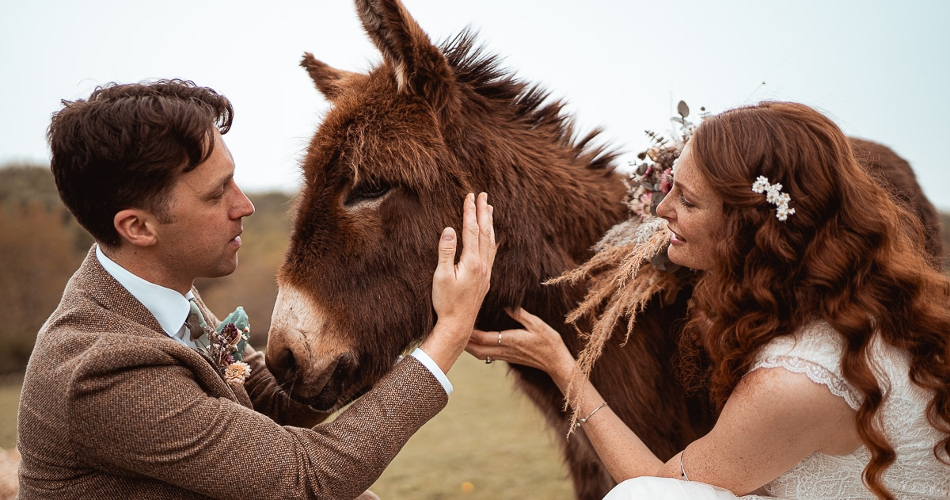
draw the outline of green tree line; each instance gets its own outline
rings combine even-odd
[[[60,201],[48,166],[28,164],[10,164],[0,168],[0,374],[23,371],[38,331],[60,300],[64,286],[90,249],[93,240],[76,222]],[[240,252],[240,264],[236,272],[225,278],[199,280],[196,285],[209,307],[221,318],[239,305],[245,307],[251,321],[251,343],[258,348],[264,348],[277,292],[275,275],[287,247],[291,221],[290,211],[291,195],[273,192],[269,193],[248,193],[257,213],[244,220],[243,246]],[[950,250],[950,213],[941,213],[945,244]]]

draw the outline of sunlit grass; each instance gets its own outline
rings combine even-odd
[[[0,378],[0,448],[7,449],[13,448],[16,443],[16,418],[22,377],[17,377],[9,376]]]
[[[573,498],[573,492],[552,433],[546,426],[538,410],[522,395],[514,390],[504,362],[488,366],[464,353],[448,375],[455,389],[446,408],[422,428],[409,442],[371,489],[383,499],[418,499],[422,500],[463,499],[521,499],[525,498],[564,499]]]

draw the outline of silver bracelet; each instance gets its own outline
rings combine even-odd
[[[687,476],[685,471],[684,462],[683,463],[685,453],[685,449],[681,452],[680,457],[680,466],[682,478],[684,481],[688,482],[690,481]]]
[[[607,401],[604,401],[587,415],[586,417],[579,419],[576,423],[575,428],[579,427],[583,424],[587,422],[595,413],[603,407],[607,405]]]

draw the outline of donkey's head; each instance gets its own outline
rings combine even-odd
[[[541,286],[541,282],[586,259],[590,245],[624,214],[622,184],[613,176],[612,154],[588,145],[597,132],[575,142],[570,119],[561,115],[561,103],[547,101],[547,94],[500,71],[493,58],[483,56],[465,32],[439,50],[428,38],[398,0],[356,0],[363,26],[384,57],[367,75],[334,69],[306,54],[301,63],[332,106],[309,145],[303,164],[304,182],[299,198],[290,247],[278,275],[279,290],[267,346],[267,365],[294,397],[323,410],[339,407],[371,387],[408,347],[421,340],[435,322],[430,296],[441,228],[459,224],[464,194],[486,190],[494,208],[499,247],[491,288],[479,319],[482,328],[511,327],[501,308],[524,305],[556,325],[577,299],[572,290]]]

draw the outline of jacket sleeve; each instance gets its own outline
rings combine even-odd
[[[255,410],[268,416],[281,425],[291,425],[299,427],[311,427],[325,420],[331,413],[317,411],[308,406],[292,400],[289,396],[279,385],[274,377],[265,364],[263,353],[259,352],[248,346],[245,350],[244,360],[251,366],[251,374],[243,384],[251,400]]]
[[[416,359],[408,356],[372,389],[331,422],[311,428],[282,427],[268,417],[225,398],[209,396],[188,368],[171,352],[143,348],[132,343],[108,342],[97,356],[89,356],[75,367],[68,383],[68,393],[72,447],[86,456],[93,467],[136,472],[214,498],[296,498],[353,499],[374,482],[414,432],[444,407],[448,398],[436,378]]]

